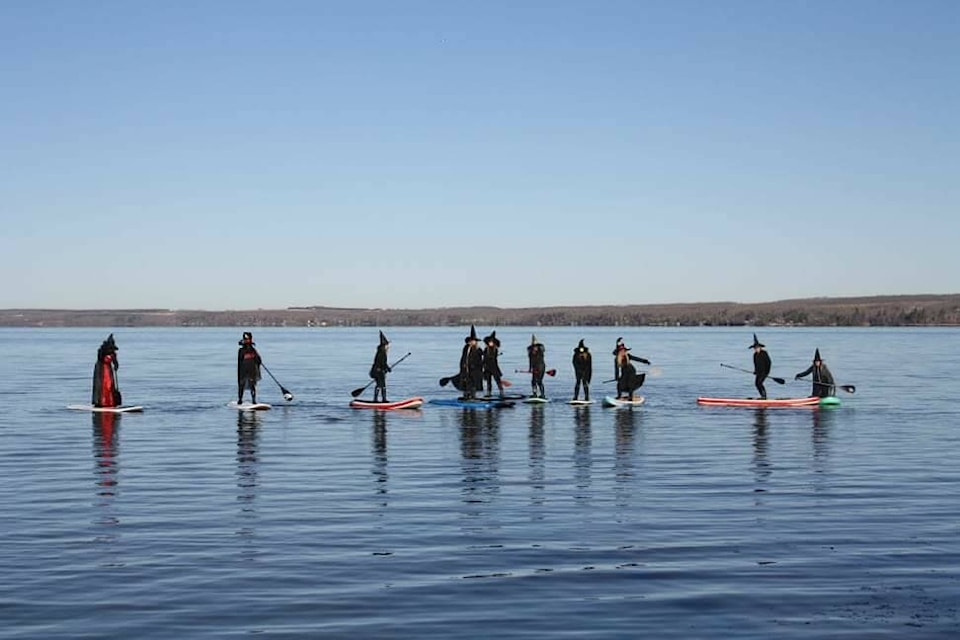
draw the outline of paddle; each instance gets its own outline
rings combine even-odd
[[[550,369],[545,371],[546,375],[553,377],[555,376],[557,372],[556,369]],[[529,370],[525,370],[515,369],[515,373],[532,373],[532,371],[528,369]]]
[[[838,384],[830,385],[830,384],[817,381],[812,382],[815,385],[828,386],[834,386],[841,389],[846,392],[852,394],[856,392],[856,385],[836,385]],[[806,382],[802,379],[795,378],[795,381],[802,382]]]
[[[755,372],[746,369],[722,363],[719,366],[755,375]],[[785,380],[782,378],[771,376],[767,376],[776,383],[781,385],[785,384]]]
[[[375,380],[371,379],[367,384],[360,388],[355,389],[351,392],[351,396],[355,398],[362,394]],[[412,354],[409,351],[408,353],[395,362],[393,365],[389,365],[391,370],[404,360]]]
[[[284,399],[288,402],[294,400],[294,395],[290,391],[283,387],[265,365],[264,366],[261,361],[261,366],[268,374],[278,386],[280,389]]]

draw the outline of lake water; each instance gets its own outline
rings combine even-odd
[[[297,398],[288,404],[266,374],[259,398],[276,405],[272,411],[246,416],[224,406],[234,397],[238,329],[141,329],[113,329],[120,349],[120,381],[126,403],[143,404],[145,413],[111,417],[65,410],[65,405],[88,402],[95,353],[110,329],[0,330],[4,362],[0,397],[7,407],[0,421],[0,622],[0,638],[637,638],[956,638],[960,632],[960,435],[957,412],[960,329],[759,329],[784,387],[768,381],[770,396],[806,396],[811,384],[793,381],[818,346],[839,383],[858,386],[838,410],[698,408],[697,395],[751,396],[753,376],[719,367],[722,362],[751,369],[751,328],[500,328],[501,364],[515,391],[530,392],[524,351],[532,332],[547,347],[547,395],[566,400],[574,389],[570,355],[581,337],[595,354],[593,396],[599,400],[612,373],[611,351],[618,336],[660,370],[642,389],[648,403],[635,409],[577,408],[560,403],[484,411],[425,405],[421,411],[388,413],[349,409],[350,390],[365,384],[378,337],[377,329],[253,329],[265,365]],[[384,328],[391,342],[390,362],[412,353],[388,378],[390,397],[450,398],[457,393],[437,380],[455,373],[467,328]]]

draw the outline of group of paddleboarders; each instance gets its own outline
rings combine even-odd
[[[441,379],[441,386],[450,380],[463,394],[463,399],[472,400],[486,387],[487,397],[493,397],[494,382],[500,398],[504,398],[504,387],[509,384],[504,378],[498,361],[501,343],[494,331],[483,339],[484,348],[480,346],[475,327],[471,325],[470,333],[464,340],[457,376]],[[99,348],[93,374],[92,405],[99,408],[118,407],[123,403],[117,380],[119,365],[116,342],[112,332]],[[650,360],[630,354],[630,349],[619,336],[614,347],[614,380],[617,384],[617,399],[634,400],[634,393],[645,383],[646,373],[637,371],[632,361],[650,366]],[[257,403],[257,384],[261,378],[262,359],[255,346],[251,332],[243,332],[239,345],[237,360],[238,404],[242,404],[245,391],[249,390],[252,403]],[[545,362],[546,349],[533,334],[527,350],[532,396],[545,399],[544,375],[555,375],[555,370],[547,370]],[[387,402],[386,375],[392,371],[387,359],[390,342],[380,330],[379,341],[369,373],[374,383],[374,402]],[[585,401],[589,401],[592,375],[592,354],[582,338],[573,351],[572,364],[576,378],[573,399],[578,401],[582,387]],[[811,366],[795,375],[795,381],[812,374],[812,396],[827,397],[836,395],[835,379],[816,348]],[[771,373],[772,361],[769,354],[754,332],[752,345],[755,385],[761,399],[768,399],[764,383]]]

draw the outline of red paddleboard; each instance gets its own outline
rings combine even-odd
[[[820,397],[815,397],[769,399],[751,398],[744,399],[740,398],[724,398],[698,397],[696,402],[700,405],[707,406],[778,408],[809,407],[814,407],[818,406],[820,402]]]
[[[411,397],[399,401],[383,402],[378,402],[355,399],[350,402],[351,408],[360,408],[384,410],[413,409],[421,408],[424,401],[423,397]]]

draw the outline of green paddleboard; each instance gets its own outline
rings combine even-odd
[[[819,405],[825,407],[837,407],[841,405],[841,398],[834,396],[828,396],[826,397],[822,397],[819,402]]]

